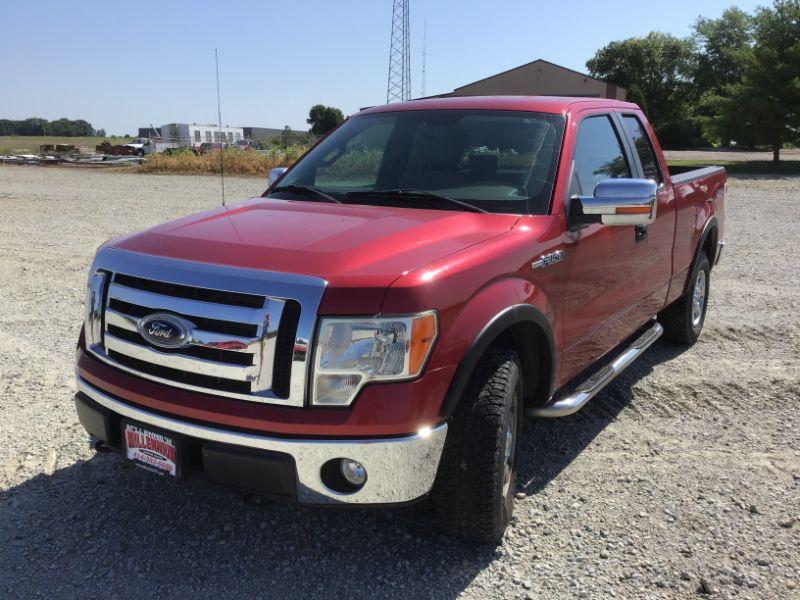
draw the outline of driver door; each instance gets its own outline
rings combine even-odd
[[[647,235],[642,236],[641,228],[633,225],[628,226],[591,224],[566,233],[564,251],[567,274],[564,285],[563,308],[563,329],[565,344],[561,364],[560,381],[569,380],[621,342],[653,314],[646,315],[640,305],[648,293],[646,250]],[[593,195],[596,184],[608,178],[638,178],[638,169],[616,117],[610,112],[588,111],[580,114],[572,165],[572,174],[569,195]]]

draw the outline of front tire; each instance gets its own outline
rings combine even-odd
[[[523,420],[523,397],[521,367],[516,353],[503,349],[490,349],[481,360],[452,418],[432,495],[435,510],[442,528],[450,534],[480,543],[499,544],[512,516],[517,469],[517,448]]]
[[[705,252],[701,251],[691,275],[688,288],[685,294],[659,314],[658,319],[664,328],[664,338],[680,345],[693,345],[697,340],[702,330],[707,310],[710,285],[710,264]]]

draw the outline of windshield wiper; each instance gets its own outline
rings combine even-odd
[[[422,198],[436,200],[454,205],[469,211],[488,214],[489,212],[475,205],[443,195],[424,190],[412,189],[392,189],[388,190],[375,190],[353,191],[347,193],[347,197],[399,197]]]
[[[342,203],[342,201],[314,187],[300,184],[288,184],[290,185],[279,186],[270,190],[270,194],[277,192],[289,192],[299,194],[304,194],[308,196],[312,196],[322,201],[334,203]]]

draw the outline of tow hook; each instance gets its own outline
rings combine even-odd
[[[94,436],[89,436],[89,445],[91,449],[99,453],[106,453],[112,451],[110,447],[106,445],[104,441],[99,439]]]

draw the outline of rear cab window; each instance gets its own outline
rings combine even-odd
[[[657,158],[648,135],[639,118],[634,115],[622,115],[622,119],[629,135],[634,144],[643,172],[644,178],[653,180],[660,184],[663,180],[658,164]]]

